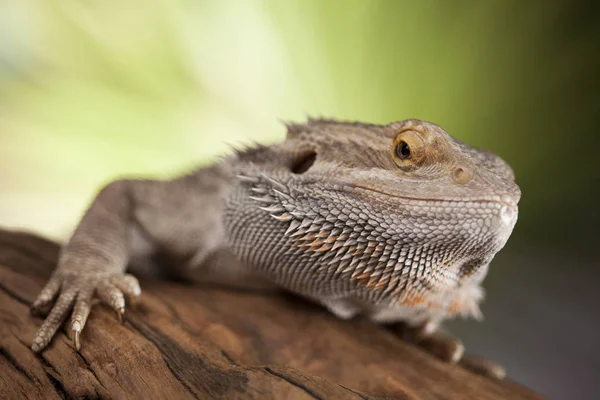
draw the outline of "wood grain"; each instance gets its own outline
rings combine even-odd
[[[340,321],[320,308],[289,295],[279,294],[261,294],[173,282],[142,280],[142,304],[137,308],[128,310],[124,324],[120,325],[109,310],[101,306],[94,307],[82,338],[82,352],[77,353],[67,335],[61,331],[44,353],[36,355],[28,347],[42,320],[29,314],[29,306],[54,268],[58,253],[58,245],[34,235],[0,230],[0,399],[42,398],[81,398],[274,399],[540,399],[539,395],[511,381],[494,381],[471,373],[458,366],[448,365],[396,337],[392,332],[363,320]]]

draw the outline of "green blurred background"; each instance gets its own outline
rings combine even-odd
[[[470,349],[507,364],[510,376],[554,398],[599,398],[600,365],[598,303],[600,156],[597,117],[600,110],[600,21],[596,4],[565,1],[518,2],[514,1],[175,1],[171,0],[79,1],[0,1],[0,226],[36,231],[64,241],[99,186],[122,175],[170,176],[208,162],[229,151],[229,146],[256,141],[267,143],[283,139],[285,130],[279,119],[304,120],[307,115],[382,123],[414,117],[436,122],[462,141],[497,152],[513,166],[523,193],[517,227],[505,250],[497,256],[487,281],[486,323],[456,322],[451,328],[462,335]]]

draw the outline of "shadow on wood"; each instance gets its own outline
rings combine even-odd
[[[394,336],[390,331],[364,320],[342,321],[316,306],[287,295],[250,293],[171,282],[142,281],[142,305],[127,311],[125,325],[120,325],[113,314],[102,306],[95,306],[82,336],[82,349],[78,354],[65,333],[59,333],[49,347],[38,356],[28,348],[42,320],[29,314],[29,307],[55,266],[58,254],[58,244],[29,234],[0,231],[0,398],[58,398],[81,397],[122,398],[148,398],[341,399],[395,398],[402,399],[536,399],[541,397],[510,381],[494,381],[471,373],[457,366],[446,364]]]

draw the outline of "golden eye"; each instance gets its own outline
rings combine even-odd
[[[424,141],[419,132],[412,130],[406,130],[397,134],[390,149],[395,163],[403,170],[407,172],[413,171],[422,165],[426,160],[427,154]]]
[[[411,151],[410,147],[405,141],[401,140],[396,146],[395,152],[397,157],[402,160],[406,160],[411,158]]]

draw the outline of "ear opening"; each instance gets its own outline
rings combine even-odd
[[[291,172],[295,174],[302,174],[309,170],[312,166],[316,160],[317,155],[314,149],[306,152],[300,153],[294,160],[290,168]]]

